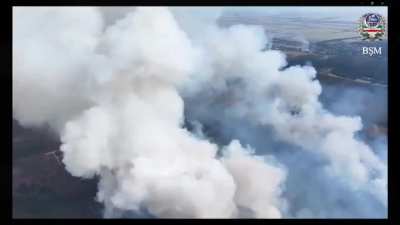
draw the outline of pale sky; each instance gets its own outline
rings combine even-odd
[[[356,20],[366,13],[371,12],[378,13],[387,18],[387,6],[357,7],[349,7],[345,6],[335,7],[331,7],[327,6],[323,7],[315,6],[310,7],[228,7],[223,10],[226,11],[246,11],[254,13],[264,14],[271,15],[280,15],[312,17],[312,18],[321,17],[337,17],[338,20]]]
[[[253,15],[256,14],[262,15],[281,16],[316,18],[336,17],[338,21],[339,20],[351,21],[357,20],[364,14],[370,12],[378,13],[387,18],[387,6],[359,6],[355,7],[349,6],[326,6],[322,7],[318,6],[297,7],[291,6],[287,6],[283,7],[279,6],[269,6],[249,7],[237,6],[235,7],[232,6],[228,7],[169,7],[175,9],[173,10],[184,11],[194,13],[199,16],[206,17],[212,17],[221,13],[228,12],[248,12]]]

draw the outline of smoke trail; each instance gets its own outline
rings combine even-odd
[[[310,66],[295,66],[282,70],[287,63],[280,52],[274,51],[261,52],[266,42],[262,28],[237,25],[224,30],[216,29],[208,36],[204,34],[204,45],[211,61],[213,74],[209,76],[211,81],[207,83],[219,93],[225,92],[224,88],[229,90],[228,98],[234,104],[225,104],[226,110],[238,117],[246,118],[254,123],[272,127],[278,139],[319,155],[327,159],[329,163],[325,168],[328,175],[332,175],[340,183],[345,183],[351,190],[365,191],[375,196],[382,204],[387,205],[387,166],[372,150],[369,146],[357,139],[354,135],[363,128],[360,117],[336,116],[324,109],[318,99],[321,92],[321,86],[315,78],[317,72]],[[233,85],[228,82],[233,80],[239,81]]]
[[[206,139],[198,130],[195,135],[184,128],[184,97],[196,96],[206,89],[213,100],[218,101],[215,96],[223,96],[219,101],[232,116],[248,119],[252,123],[271,128],[280,140],[324,158],[329,162],[325,168],[328,175],[352,189],[369,192],[386,205],[386,164],[379,159],[367,145],[354,138],[354,134],[362,128],[359,117],[335,116],[324,109],[318,100],[322,88],[315,79],[315,71],[311,66],[282,68],[286,65],[285,55],[278,51],[262,51],[267,40],[261,27],[240,25],[222,29],[217,27],[215,21],[206,20],[197,27],[203,31],[199,36],[183,21],[188,15],[176,9],[171,11],[165,8],[137,8],[113,22],[106,22],[97,8],[14,8],[13,73],[13,116],[25,126],[50,125],[60,134],[66,169],[74,176],[89,178],[96,176],[100,178],[97,200],[105,204],[105,217],[119,217],[119,211],[148,212],[155,217],[242,217],[277,218],[287,215],[287,203],[283,195],[287,170],[271,156],[266,157],[256,156],[251,147],[244,147],[236,140],[231,140],[227,146],[220,146]]]

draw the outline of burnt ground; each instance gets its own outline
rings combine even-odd
[[[53,134],[50,130],[45,128],[37,129],[29,129],[21,127],[15,119],[13,122],[13,151],[12,186],[13,210],[13,218],[98,218],[102,217],[102,205],[94,200],[97,190],[97,179],[86,180],[71,176],[65,169],[61,161],[61,156],[59,151],[52,153],[47,153],[58,149],[60,144],[57,136]]]

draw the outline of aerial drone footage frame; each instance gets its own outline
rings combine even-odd
[[[204,218],[277,219],[291,223],[320,222],[324,219],[353,219],[363,224],[371,219],[387,223],[393,219],[389,161],[389,87],[393,76],[389,76],[390,53],[389,48],[391,13],[386,1],[364,3],[296,6],[282,3],[266,6],[161,7],[157,6],[85,7],[30,7],[26,5],[12,6],[12,218],[92,218],[145,219],[170,218]]]

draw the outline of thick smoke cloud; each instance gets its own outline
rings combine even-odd
[[[214,72],[210,79],[217,92],[224,89],[233,89],[226,87],[228,79],[237,81],[233,86],[237,86],[240,91],[227,94],[228,98],[234,103],[227,107],[230,112],[238,116],[247,118],[254,123],[272,127],[275,131],[277,138],[305,150],[312,151],[330,161],[326,167],[327,173],[352,188],[369,192],[377,197],[382,203],[386,205],[387,175],[387,169],[385,163],[380,160],[367,145],[355,138],[355,134],[363,128],[359,117],[335,116],[322,107],[318,99],[321,92],[321,86],[315,78],[316,72],[311,66],[295,66],[282,70],[286,63],[281,53],[276,51],[259,52],[265,45],[266,40],[263,34],[263,30],[257,27],[252,27],[237,25],[224,30],[217,29],[209,36],[209,40],[205,37],[205,45],[210,56],[212,61]]]
[[[297,207],[294,200],[303,193],[285,189],[292,172],[289,157],[283,157],[283,152],[272,156],[274,145],[265,145],[261,156],[252,146],[243,146],[234,134],[224,145],[208,136],[201,119],[213,118],[228,124],[211,106],[198,112],[199,121],[193,121],[195,128],[193,132],[187,130],[187,119],[191,119],[190,100],[197,101],[199,107],[216,105],[234,121],[241,120],[252,126],[263,127],[275,142],[285,143],[298,154],[310,155],[326,161],[319,175],[326,180],[342,184],[343,189],[364,193],[372,200],[387,207],[387,184],[386,163],[373,152],[370,147],[354,136],[363,127],[359,117],[337,116],[324,109],[319,100],[321,86],[315,78],[316,70],[309,66],[296,66],[283,69],[286,65],[285,54],[274,50],[261,51],[268,41],[261,27],[239,25],[226,28],[218,28],[215,20],[220,11],[212,13],[211,19],[199,20],[196,24],[197,30],[188,28],[191,21],[197,21],[185,11],[195,9],[135,8],[121,16],[96,8],[14,8],[13,63],[13,117],[25,126],[50,125],[61,136],[64,166],[72,175],[84,178],[99,177],[97,200],[105,204],[105,217],[119,217],[123,211],[140,213],[144,211],[155,217],[213,217],[217,218],[238,217],[273,218],[304,216],[318,216],[318,212],[308,205]]]

